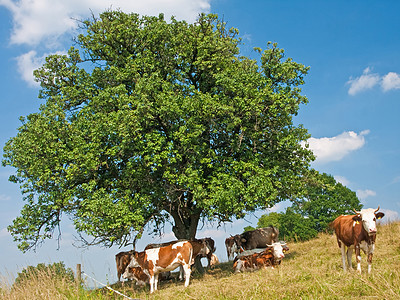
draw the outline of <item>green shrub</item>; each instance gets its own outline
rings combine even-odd
[[[36,267],[30,266],[24,269],[18,274],[16,279],[14,285],[18,285],[22,284],[27,280],[34,279],[38,279],[39,276],[44,273],[49,274],[56,277],[60,279],[66,279],[74,282],[74,275],[73,271],[65,266],[64,262],[58,262],[52,264],[46,265],[43,263],[39,263]]]

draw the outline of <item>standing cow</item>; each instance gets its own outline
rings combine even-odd
[[[123,252],[120,252],[115,256],[117,272],[117,278],[119,282],[120,280],[120,278],[123,273],[130,262],[133,254],[133,250],[129,251]]]
[[[149,278],[150,286],[150,294],[157,290],[158,277],[161,272],[171,271],[182,265],[185,276],[185,288],[189,285],[191,271],[190,266],[193,260],[193,249],[192,242],[186,241],[177,241],[166,246],[149,249],[142,252],[133,252],[132,259],[122,276],[124,278],[134,278],[135,268],[140,267]],[[207,246],[200,252],[204,251],[207,254],[209,250]]]
[[[229,238],[225,240],[225,244],[227,249],[228,260],[233,260],[235,253],[239,253],[245,250],[249,250],[257,248],[264,248],[268,245],[278,241],[279,230],[273,226],[271,226],[264,228],[259,228],[251,231],[247,231],[241,234],[236,235]]]
[[[341,249],[342,261],[344,271],[346,271],[346,246],[347,248],[347,258],[348,268],[352,269],[351,259],[352,257],[352,250],[354,246],[357,264],[357,271],[361,274],[361,263],[360,248],[367,254],[368,270],[369,274],[371,271],[372,260],[375,244],[377,230],[376,223],[376,219],[381,219],[385,214],[379,211],[379,205],[377,209],[363,209],[358,212],[354,210],[356,214],[354,215],[341,215],[334,220],[331,225],[335,231],[338,244]]]

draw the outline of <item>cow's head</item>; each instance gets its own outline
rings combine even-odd
[[[227,249],[228,260],[232,261],[234,258],[235,253],[239,252],[238,251],[238,248],[236,243],[235,238],[233,235],[225,240],[226,249]]]
[[[134,251],[131,256],[131,260],[130,262],[126,268],[122,276],[125,279],[133,279],[132,274],[129,270],[135,268],[140,268],[140,265],[137,260],[138,253]]]
[[[201,244],[201,249],[199,253],[200,255],[204,255],[205,256],[209,254],[212,250],[209,246],[205,239],[200,240],[199,241]]]
[[[376,212],[380,209],[379,205],[376,210],[371,208],[367,209],[362,209],[362,210],[358,212],[354,210],[356,214],[352,219],[356,222],[361,222],[365,231],[369,234],[374,234],[377,232],[376,225],[376,220],[379,219],[383,218],[384,214],[384,213],[380,212]]]
[[[134,267],[128,266],[122,276],[125,279],[130,279],[135,280],[137,285],[145,285],[148,280],[148,276],[146,275],[141,267]]]
[[[280,242],[276,242],[271,245],[267,245],[267,246],[272,248],[272,251],[274,258],[279,259],[285,258],[284,257],[283,248],[281,243]]]

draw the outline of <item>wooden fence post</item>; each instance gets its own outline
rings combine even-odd
[[[78,287],[80,286],[81,282],[81,264],[77,264],[76,269],[76,283]]]

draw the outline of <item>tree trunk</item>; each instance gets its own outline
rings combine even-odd
[[[174,220],[174,225],[172,229],[177,239],[183,239],[190,240],[195,239],[198,223],[200,219],[200,213],[192,213],[187,210],[180,213],[177,211],[169,211]],[[194,265],[195,265],[196,270],[200,273],[204,275],[205,271],[201,263],[201,257],[196,257]]]

